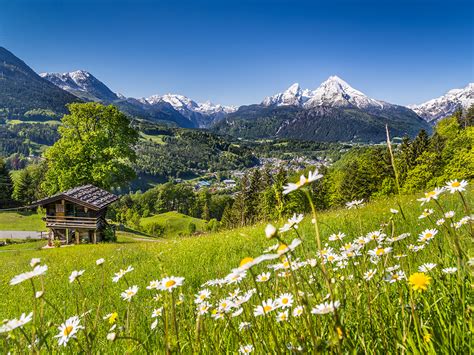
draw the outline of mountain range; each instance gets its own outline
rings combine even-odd
[[[40,76],[46,79],[60,88],[84,100],[101,102],[109,104],[111,103],[117,106],[125,112],[137,117],[158,121],[162,120],[172,122],[182,127],[193,128],[202,128],[207,127],[214,121],[224,117],[228,113],[234,112],[237,108],[228,106],[215,105],[210,102],[198,103],[185,96],[175,94],[157,95],[153,95],[147,98],[128,98],[120,94],[114,93],[103,83],[87,71],[81,70],[65,73],[41,73]]]
[[[421,104],[407,106],[421,117],[430,122],[435,122],[454,113],[455,110],[459,108],[465,109],[474,104],[474,83],[470,83],[465,88],[459,89],[453,89],[449,91],[444,95]]]
[[[0,117],[18,117],[38,114],[38,109],[41,114],[59,117],[66,112],[65,104],[75,101],[97,101],[106,104],[113,104],[131,117],[170,124],[188,128],[208,128],[217,132],[250,138],[270,138],[279,137],[329,141],[334,140],[379,141],[385,133],[385,124],[389,124],[393,135],[414,135],[421,129],[429,130],[431,126],[425,122],[434,122],[440,118],[450,115],[456,108],[469,106],[473,101],[473,84],[469,84],[466,88],[452,90],[443,96],[420,105],[406,107],[371,98],[354,88],[337,76],[331,76],[314,90],[303,89],[297,84],[291,85],[286,91],[264,98],[262,103],[237,107],[233,106],[216,105],[209,102],[199,103],[185,96],[175,94],[155,95],[145,98],[129,98],[114,92],[92,74],[83,70],[79,70],[67,73],[43,73],[38,75],[22,61],[4,48],[0,47],[0,108]]]

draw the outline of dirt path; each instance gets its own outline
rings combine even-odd
[[[30,231],[4,231],[0,230],[0,239],[37,239],[35,240],[46,238],[48,233],[44,232]]]

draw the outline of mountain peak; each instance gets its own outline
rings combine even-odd
[[[295,83],[282,93],[267,97],[262,101],[262,105],[267,106],[302,106],[310,108],[319,106],[340,107],[375,108],[379,109],[383,108],[386,103],[370,98],[361,92],[351,87],[346,81],[335,75],[333,75],[326,80],[314,91],[306,89],[302,90],[297,82]]]
[[[111,91],[108,87],[89,72],[84,70],[76,70],[76,71],[61,73],[41,73],[40,76],[46,79],[62,89],[67,91],[78,97],[91,101],[96,101],[111,102],[119,98],[116,94]]]
[[[284,92],[289,93],[296,95],[300,91],[300,87],[299,83],[295,83],[293,84]]]
[[[474,83],[470,83],[463,88],[455,89],[450,90],[440,97],[432,99],[421,104],[407,106],[410,108],[420,116],[429,122],[435,122],[451,115],[459,108],[465,109],[474,104]]]

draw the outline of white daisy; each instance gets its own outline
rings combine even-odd
[[[363,199],[359,200],[355,200],[350,202],[346,202],[346,208],[349,209],[357,208],[361,206],[363,206]]]
[[[296,307],[295,307],[292,313],[293,317],[298,317],[302,315],[304,311],[304,308],[302,306],[298,306]]]
[[[432,209],[424,209],[424,210],[420,216],[419,215],[418,219],[423,219],[429,216],[434,213],[434,210]]]
[[[160,281],[156,280],[152,280],[151,282],[150,280],[149,286],[146,287],[146,289],[150,290],[155,289],[159,289],[160,283]]]
[[[455,212],[453,211],[449,211],[444,214],[445,218],[451,219],[452,218],[455,216]]]
[[[250,329],[251,327],[251,323],[249,322],[241,322],[239,325],[239,331],[244,331],[242,330]]]
[[[431,263],[426,263],[419,266],[418,270],[421,272],[426,273],[428,272],[437,266],[437,264]]]
[[[277,318],[277,322],[283,322],[288,321],[289,316],[289,312],[288,310],[284,310],[286,311],[279,312],[276,317]]]
[[[441,226],[445,223],[445,219],[443,218],[441,218],[436,221],[436,225]]]
[[[66,346],[69,340],[76,337],[78,330],[85,328],[80,325],[80,320],[78,316],[73,316],[68,319],[62,324],[58,327],[59,333],[54,337],[58,338],[58,346]]]
[[[159,307],[161,308],[154,309],[151,316],[153,318],[161,317],[163,312],[163,307]]]
[[[264,272],[262,273],[258,275],[257,274],[256,281],[259,282],[265,282],[269,280],[271,275],[270,272]]]
[[[418,242],[422,242],[424,243],[429,241],[435,237],[435,236],[438,232],[438,230],[434,229],[427,229],[420,233],[419,235]]]
[[[121,294],[122,299],[127,301],[130,302],[133,296],[135,296],[138,291],[138,286],[134,285],[123,292]]]
[[[254,349],[253,345],[247,344],[249,345],[244,345],[240,346],[239,351],[240,354],[248,354],[254,351]]]
[[[268,224],[265,229],[265,234],[267,239],[270,239],[277,235],[277,229],[272,224]]]
[[[102,265],[105,261],[105,259],[103,258],[98,259],[96,261],[96,265],[98,266]]]
[[[340,241],[346,236],[345,233],[339,232],[338,233],[330,235],[329,237],[329,241]]]
[[[282,308],[284,309],[293,307],[292,306],[294,301],[292,295],[288,293],[283,293],[285,294],[281,294],[276,300],[276,302],[277,306]]]
[[[373,257],[380,257],[390,252],[391,252],[392,248],[390,247],[386,247],[378,246],[378,247],[368,251],[368,254],[372,256]]]
[[[444,193],[444,188],[435,188],[434,190],[427,192],[426,191],[423,198],[416,199],[422,202],[422,205],[432,200],[434,200],[438,199],[438,198],[443,191]]]
[[[364,274],[363,278],[367,281],[371,280],[376,273],[376,269],[371,269],[369,270],[365,273]]]
[[[312,314],[325,314],[332,313],[340,306],[340,302],[338,301],[334,301],[336,302],[328,301],[330,302],[325,302],[314,307],[311,311]]]
[[[9,332],[17,328],[20,328],[32,320],[33,314],[32,312],[27,315],[24,313],[22,313],[19,319],[14,318],[16,319],[9,320],[4,324],[0,326],[0,333]]]
[[[32,258],[30,262],[30,265],[33,269],[36,265],[40,264],[41,260],[40,258]]]
[[[394,283],[403,279],[406,279],[406,276],[404,272],[400,270],[393,273],[389,273],[386,277],[385,280],[390,283]]]
[[[452,274],[457,272],[457,268],[455,267],[449,267],[447,268],[443,268],[442,271],[443,273],[448,274]]]
[[[118,270],[120,271],[114,274],[116,275],[112,278],[112,281],[116,283],[126,274],[134,270],[135,269],[131,266],[128,266],[128,268],[124,270],[122,269]]]
[[[161,280],[159,285],[158,288],[159,290],[172,292],[174,289],[182,285],[184,281],[184,277],[180,277],[170,276],[171,277],[166,277]]]
[[[303,175],[301,175],[299,181],[296,183],[288,183],[288,184],[284,186],[283,194],[285,195],[302,187],[323,177],[323,175],[319,173],[317,169],[313,172],[309,172],[308,178],[307,178]]]
[[[195,301],[193,301],[197,304],[201,303],[210,297],[211,293],[212,292],[208,289],[203,289],[199,291],[198,294],[195,295]]]
[[[456,179],[454,180],[452,180],[446,183],[445,188],[452,194],[458,191],[459,192],[465,191],[465,188],[468,184],[468,182],[464,180],[459,181]]]
[[[211,305],[211,304],[207,302],[203,302],[201,303],[200,303],[197,309],[198,313],[201,315],[207,314]]]
[[[14,285],[18,284],[22,282],[41,275],[44,275],[48,269],[48,265],[36,265],[32,271],[27,272],[17,275],[10,280],[10,285]]]
[[[74,270],[69,277],[69,282],[72,283],[81,276],[82,276],[85,271],[86,270],[78,270],[80,271]]]
[[[256,316],[265,315],[274,310],[278,307],[275,302],[271,299],[269,299],[267,300],[262,302],[262,304],[255,307],[254,312],[254,316]]]

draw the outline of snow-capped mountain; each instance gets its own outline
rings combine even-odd
[[[186,96],[174,94],[156,95],[140,99],[128,98],[121,94],[116,94],[103,83],[87,71],[81,70],[67,73],[40,73],[41,76],[62,89],[67,91],[78,97],[88,101],[98,101],[106,103],[113,103],[126,112],[136,116],[143,115],[148,118],[157,116],[160,120],[164,116],[173,118],[171,120],[183,126],[183,119],[189,120],[184,127],[207,127],[213,122],[222,118],[229,113],[235,112],[238,107],[231,106],[215,105],[208,101],[203,103],[196,102]]]
[[[367,109],[369,108],[382,109],[387,105],[385,102],[373,99],[361,92],[353,88],[343,80],[336,76],[331,76],[325,81],[315,90],[312,93],[312,97],[305,103],[305,107],[329,106],[330,107],[356,107],[360,109]]]
[[[435,122],[443,118],[451,115],[459,108],[465,109],[474,104],[474,83],[469,83],[467,86],[461,89],[453,89],[449,91],[444,95],[421,104],[407,106],[428,122]]]
[[[295,83],[282,93],[279,93],[272,96],[267,97],[262,101],[262,105],[267,106],[301,106],[311,98],[313,94],[313,92],[307,89],[303,90],[300,87],[298,83]]]
[[[370,98],[361,92],[353,88],[343,80],[336,76],[331,76],[314,90],[305,89],[303,91],[297,83],[293,84],[284,92],[266,98],[262,101],[262,105],[267,106],[296,106],[308,108],[323,106],[344,108],[351,107],[355,107],[361,109],[382,109],[390,104]]]
[[[62,73],[41,73],[40,76],[46,79],[62,89],[67,91],[79,97],[89,101],[97,101],[110,102],[118,99],[119,97],[104,84],[90,73],[83,70],[77,70],[77,71]]]
[[[191,120],[196,121],[199,127],[207,127],[212,122],[223,117],[227,114],[236,111],[238,107],[232,106],[215,105],[208,101],[204,103],[198,103],[187,97],[182,95],[172,94],[167,94],[165,95],[155,95],[145,98],[139,99],[143,104],[156,105],[163,102],[170,104],[173,108],[184,116]]]

